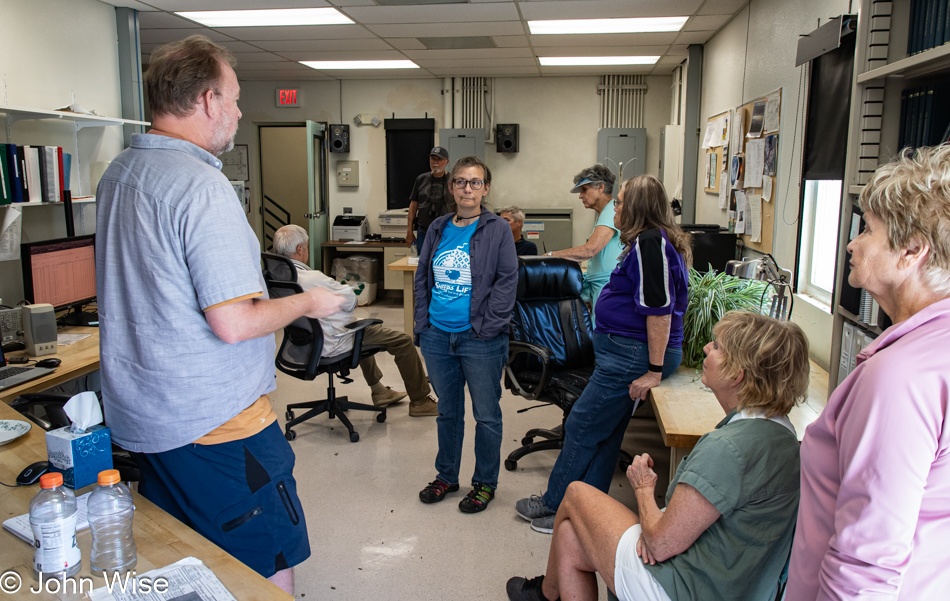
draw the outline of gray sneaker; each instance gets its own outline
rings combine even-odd
[[[557,512],[546,507],[543,503],[542,497],[537,495],[532,495],[528,498],[521,499],[516,502],[515,509],[519,516],[528,521],[550,515],[554,516]]]
[[[549,515],[537,518],[531,521],[531,528],[535,531],[546,534],[552,534],[555,520],[555,514]]]

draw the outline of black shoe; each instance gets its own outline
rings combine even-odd
[[[510,601],[548,601],[542,592],[541,587],[544,577],[543,575],[530,579],[515,577],[511,578],[507,583],[506,589]],[[559,597],[556,601],[560,601]]]
[[[435,503],[443,500],[448,493],[459,491],[459,484],[450,485],[437,478],[426,486],[419,494],[420,500],[424,503]]]
[[[459,504],[459,509],[465,513],[477,513],[485,510],[494,496],[494,489],[480,483],[475,483],[473,488]]]

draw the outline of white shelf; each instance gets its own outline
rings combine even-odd
[[[32,119],[56,119],[73,122],[82,127],[101,127],[119,125],[149,126],[149,122],[82,114],[78,113],[21,107],[5,106],[0,105],[0,113],[6,114],[8,120],[14,121]]]
[[[13,203],[2,205],[2,207],[60,207],[64,206],[64,202],[24,202],[22,203]],[[84,197],[79,199],[72,199],[72,205],[95,203],[96,201],[95,197]]]
[[[925,51],[878,68],[860,74],[857,78],[857,83],[866,83],[890,77],[897,77],[914,78],[941,72],[950,72],[950,43]]]

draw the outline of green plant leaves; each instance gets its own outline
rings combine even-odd
[[[726,312],[733,310],[760,312],[763,294],[767,286],[765,282],[742,279],[712,270],[702,274],[690,267],[689,276],[688,306],[684,318],[684,332],[682,365],[697,368],[701,366],[704,358],[703,347],[713,339],[713,327]]]

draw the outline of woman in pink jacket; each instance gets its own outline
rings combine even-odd
[[[857,356],[857,367],[835,391],[819,419],[807,428],[801,448],[801,496],[786,598],[791,601],[838,599],[946,599],[950,592],[950,434],[948,407],[950,403],[950,146],[908,152],[878,170],[859,198],[866,227],[850,244],[850,285],[866,289],[895,323]]]

